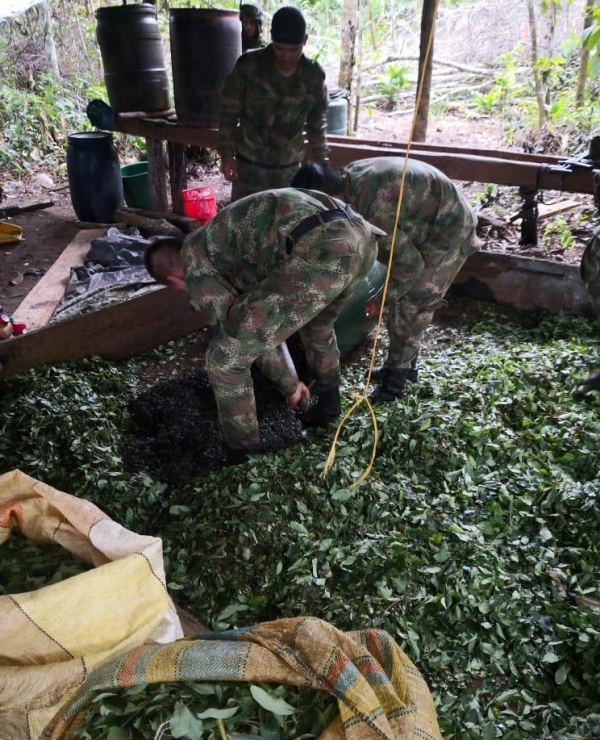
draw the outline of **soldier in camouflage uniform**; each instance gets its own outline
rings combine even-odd
[[[224,84],[220,105],[219,135],[217,150],[222,159],[222,170],[226,179],[232,182],[231,201],[262,190],[288,186],[306,154],[305,137],[314,161],[324,161],[328,151],[326,140],[326,114],[328,97],[323,70],[317,62],[310,61],[302,53],[307,39],[305,21],[300,11],[289,5],[277,11],[273,17],[271,30],[272,42],[266,47],[241,56]]]
[[[467,257],[477,251],[479,243],[475,232],[477,219],[463,195],[442,172],[422,162],[410,160],[406,164],[406,177],[388,289],[387,322],[389,337],[389,352],[385,366],[373,373],[373,379],[382,381],[373,398],[376,403],[384,403],[404,394],[406,380],[417,380],[416,364],[422,337],[444,295]],[[304,164],[292,182],[294,186],[322,190],[347,202],[366,219],[386,232],[388,239],[380,241],[378,260],[388,263],[404,163],[402,158],[382,157],[361,160],[349,164],[343,171],[312,164]],[[379,305],[373,299],[366,307],[367,315],[378,315]]]
[[[261,48],[267,45],[263,37],[263,23],[265,14],[261,7],[253,3],[245,3],[240,5],[239,17],[242,24],[241,38],[242,44],[242,52]]]
[[[580,267],[582,280],[585,282],[596,316],[600,319],[600,230],[598,230],[587,245],[582,258]],[[582,385],[587,390],[600,390],[600,371],[586,378]]]
[[[341,202],[321,193],[310,193],[289,188],[254,194],[226,207],[204,226],[187,236],[181,248],[173,239],[162,238],[147,250],[146,264],[150,273],[159,281],[190,294],[192,306],[205,315],[207,323],[216,328],[206,354],[206,368],[216,398],[220,425],[228,450],[228,463],[243,462],[249,453],[258,451],[260,439],[250,367],[259,357],[261,369],[275,384],[294,409],[302,399],[311,399],[306,385],[291,377],[276,348],[299,329],[315,382],[314,389],[319,395],[317,403],[300,418],[309,426],[325,426],[341,414],[339,355],[333,325],[346,301],[371,268],[377,254],[376,234],[383,234]]]

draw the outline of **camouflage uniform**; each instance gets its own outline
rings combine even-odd
[[[280,74],[276,69],[271,45],[239,57],[232,72],[225,81],[220,106],[218,153],[223,157],[237,156],[239,179],[233,182],[231,201],[266,189],[287,187],[305,156],[305,137],[315,160],[320,161],[327,157],[326,130],[326,115],[328,98],[324,72],[318,63],[301,56],[297,70],[289,77]]]
[[[257,28],[256,36],[252,37],[248,36],[243,27],[241,32],[242,42],[242,52],[265,47],[267,43],[264,38],[264,24],[265,14],[261,7],[252,3],[245,3],[240,5],[240,11],[239,16],[241,21],[245,17],[255,21]]]
[[[321,193],[286,188],[252,195],[226,207],[204,226],[187,237],[182,248],[183,268],[193,307],[206,314],[207,322],[217,327],[207,351],[206,365],[217,403],[220,425],[227,445],[233,449],[252,450],[259,446],[259,433],[250,367],[262,355],[261,366],[285,396],[296,391],[297,381],[291,378],[280,359],[277,346],[296,331],[300,330],[308,361],[317,379],[317,391],[339,386],[340,376],[339,357],[333,325],[342,308],[373,264],[377,249],[371,225],[356,214],[316,226],[290,245],[288,238],[291,231],[309,216],[332,209],[346,208],[345,204]]]
[[[387,310],[387,324],[389,335],[389,350],[386,366],[398,370],[409,368],[417,358],[422,337],[442,299],[467,257],[478,250],[479,242],[475,232],[477,219],[463,195],[442,172],[425,163],[408,160],[407,169],[388,289]],[[379,243],[379,262],[388,263],[404,161],[394,157],[380,157],[353,162],[345,168],[345,198],[363,217],[386,232],[388,236]]]
[[[580,269],[582,278],[585,283],[596,315],[600,320],[600,231],[597,231],[587,245],[582,257]]]

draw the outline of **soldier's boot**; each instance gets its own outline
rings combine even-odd
[[[393,401],[397,398],[402,397],[406,395],[406,381],[411,369],[403,369],[397,370],[390,368],[384,368],[381,384],[370,397],[371,403],[376,406]]]
[[[407,374],[406,380],[412,383],[417,383],[419,377],[418,356],[411,361],[411,366]],[[383,366],[374,367],[371,376],[372,383],[378,383],[382,382],[386,368]],[[365,374],[365,378],[366,378],[368,370]]]
[[[252,455],[263,454],[257,449],[239,449],[231,448],[225,445],[226,457],[225,466],[227,467],[242,464],[248,461],[249,456]]]
[[[300,415],[300,419],[305,426],[312,427],[325,427],[335,420],[341,415],[342,411],[341,401],[339,387],[319,392],[317,402],[306,412]]]

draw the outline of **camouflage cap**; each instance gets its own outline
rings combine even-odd
[[[239,14],[240,19],[245,18],[251,18],[256,20],[260,20],[262,18],[263,12],[261,8],[257,5],[253,3],[245,3],[240,5]]]

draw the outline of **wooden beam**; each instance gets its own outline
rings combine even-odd
[[[547,189],[594,194],[593,170],[576,169],[571,172],[555,172],[552,168],[529,162],[521,162],[496,158],[449,154],[414,149],[409,153],[412,159],[426,162],[436,167],[453,180],[518,186],[536,189]],[[344,145],[332,147],[330,154],[330,161],[334,166],[342,167],[351,162],[370,157],[387,156],[405,156],[406,152],[375,147]]]
[[[4,218],[22,214],[25,213],[48,208],[54,206],[54,201],[44,201],[40,202],[36,202],[20,206],[12,206],[0,207],[0,217]]]
[[[202,328],[203,324],[199,314],[193,311],[185,294],[163,288],[99,311],[52,324],[46,327],[0,343],[0,378],[5,378],[19,371],[49,363],[76,361],[88,356],[97,355],[108,360],[122,360],[152,349],[169,340]]]
[[[92,229],[79,232],[45,274],[34,286],[14,312],[15,319],[26,323],[28,333],[45,326],[52,316],[58,304],[64,296],[65,290],[69,280],[72,267],[83,265],[91,244],[91,240],[104,235],[105,229]]]
[[[580,314],[593,319],[594,313],[585,284],[581,278],[578,265],[568,265],[541,259],[532,259],[482,251],[469,257],[451,287],[451,293],[481,300],[489,301],[527,311],[547,311],[553,313]]]
[[[411,158],[429,163],[439,169],[453,180],[510,185],[538,189],[547,189],[594,194],[594,170],[587,170],[577,167],[571,172],[556,172],[551,169],[559,165],[559,158],[548,155],[528,155],[526,160],[517,159],[514,154],[496,150],[497,156],[488,156],[484,150],[475,150],[486,155],[473,154],[468,150],[444,148],[438,150],[428,145],[415,144],[410,153]],[[116,130],[138,136],[152,136],[175,142],[215,149],[217,142],[218,133],[216,129],[204,129],[180,124],[175,121],[140,119],[121,120],[117,118],[115,125]],[[369,157],[390,156],[405,157],[407,147],[391,142],[356,143],[351,137],[331,137],[330,161],[334,166],[342,167],[351,162]]]
[[[413,142],[411,148],[427,152],[455,154],[461,154],[467,156],[481,156],[499,158],[514,161],[530,162],[536,164],[545,164],[558,165],[566,158],[553,155],[522,152],[503,149],[477,148],[431,144],[424,142]],[[408,142],[400,142],[357,138],[353,137],[333,135],[328,135],[327,139],[330,145],[352,145],[377,147],[389,150],[397,149],[405,152]]]

